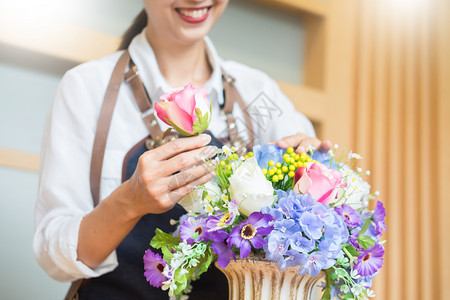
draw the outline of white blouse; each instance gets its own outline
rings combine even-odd
[[[91,154],[98,116],[105,91],[113,69],[122,52],[120,51],[101,59],[88,62],[76,67],[65,74],[60,83],[48,117],[44,134],[41,155],[39,188],[35,212],[35,230],[33,248],[36,259],[43,269],[53,278],[60,281],[71,281],[81,278],[96,277],[111,271],[118,265],[115,251],[94,270],[77,260],[78,231],[82,218],[94,208],[90,190],[89,177]],[[277,84],[264,73],[234,61],[226,61],[219,57],[209,38],[205,38],[209,60],[214,70],[205,87],[213,107],[212,120],[209,129],[217,138],[227,136],[225,117],[220,114],[219,104],[223,103],[221,68],[236,79],[236,86],[247,105],[252,118],[256,144],[269,142],[300,132],[314,137],[314,130],[308,119],[302,114],[296,111],[293,105],[281,91]],[[131,148],[149,134],[143,123],[131,90],[128,84],[122,83],[112,121],[105,153],[101,183],[101,200],[106,197],[121,184],[122,165],[124,157]],[[139,69],[140,75],[152,101],[159,101],[159,97],[171,89],[159,70],[154,53],[143,32],[134,39],[129,48],[131,57]],[[239,133],[243,138],[247,137],[243,113],[236,103],[234,113]],[[163,131],[167,128],[165,123],[159,122]]]

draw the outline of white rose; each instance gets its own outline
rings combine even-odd
[[[193,213],[200,213],[202,210],[204,205],[202,197],[203,192],[205,191],[213,198],[220,197],[221,193],[220,187],[218,185],[214,180],[211,180],[202,186],[197,188],[193,191],[187,195],[180,201],[178,203],[187,211]]]
[[[259,167],[255,157],[251,157],[243,162],[229,179],[230,184],[229,189],[231,198],[236,200],[239,204],[239,210],[241,214],[248,216],[253,212],[261,211],[259,210],[265,206],[271,206],[276,198],[273,194],[274,191],[271,183],[265,177],[260,167]]]

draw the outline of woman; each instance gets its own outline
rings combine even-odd
[[[205,154],[214,155],[214,147],[208,145],[212,137],[204,134],[194,137],[177,139],[147,151],[141,142],[150,135],[136,101],[135,90],[129,83],[140,77],[147,95],[153,103],[173,87],[179,87],[191,83],[196,87],[204,86],[214,109],[209,130],[214,139],[225,139],[229,136],[230,122],[227,130],[227,118],[231,116],[241,138],[246,141],[253,135],[255,144],[275,141],[281,147],[294,146],[299,153],[311,144],[326,151],[331,143],[315,140],[311,123],[301,114],[297,112],[275,83],[263,73],[232,61],[223,61],[217,54],[211,42],[206,36],[227,6],[229,0],[144,0],[145,11],[140,14],[124,38],[122,49],[128,49],[131,60],[139,71],[121,82],[111,122],[106,133],[107,137],[101,174],[101,203],[94,208],[89,178],[93,145],[99,140],[96,136],[97,122],[101,113],[102,101],[113,71],[125,52],[121,51],[101,59],[83,64],[67,72],[60,84],[48,120],[43,144],[38,201],[36,207],[36,227],[34,241],[34,252],[39,263],[50,276],[61,281],[73,281],[80,278],[92,278],[80,292],[80,299],[167,299],[167,294],[149,286],[143,277],[142,256],[157,226],[169,232],[169,220],[182,215],[183,209],[176,203],[196,187],[209,181],[214,175],[200,164]],[[263,93],[278,108],[277,114],[271,117],[270,124],[264,127],[258,121],[244,122],[253,111],[251,105]],[[228,84],[242,98],[245,105],[231,105],[232,113],[222,114],[227,96],[223,91]],[[159,121],[151,123],[164,131],[167,127]]]

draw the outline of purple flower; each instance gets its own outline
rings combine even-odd
[[[207,221],[208,232],[211,232],[216,231],[229,226],[232,225],[238,215],[239,215],[238,208],[239,205],[237,201],[233,199],[229,202],[228,207],[228,213],[222,212],[214,216],[210,216]]]
[[[212,250],[213,248],[214,253],[218,255],[218,265],[223,268],[225,268],[229,263],[232,258],[235,262],[236,261],[236,257],[234,253],[225,243],[226,242],[213,242],[211,245]]]
[[[384,219],[386,215],[384,207],[382,202],[378,201],[377,202],[376,206],[374,210],[374,216],[373,214],[375,225],[376,223],[375,235],[381,235],[383,230],[386,230],[386,225]]]
[[[364,250],[364,248],[358,243],[357,238],[358,237],[350,236],[349,242],[353,247],[360,252]]]
[[[272,160],[272,161],[276,163],[278,162],[282,162],[282,157],[284,153],[284,150],[273,144],[264,144],[262,145],[255,145],[253,148],[253,152],[256,159],[260,168],[268,168],[268,162]]]
[[[215,242],[221,242],[225,240],[229,235],[226,231],[222,230],[215,230],[217,231],[207,232],[206,235],[207,236],[205,240],[209,240]]]
[[[343,205],[340,207],[335,207],[334,209],[339,215],[343,217],[347,225],[351,227],[357,227],[361,225],[361,219],[359,215],[355,209],[348,205]]]
[[[196,242],[208,240],[208,237],[206,233],[207,227],[206,228],[207,219],[203,218],[198,218],[190,217],[184,221],[181,225],[179,231],[180,239],[187,242],[188,244],[192,244]]]
[[[227,240],[229,248],[233,245],[240,249],[240,257],[243,258],[247,257],[251,251],[251,246],[257,249],[262,247],[266,245],[266,241],[260,235],[268,235],[273,230],[273,226],[269,226],[269,222],[274,220],[271,215],[265,214],[258,212],[253,212],[249,217],[247,221],[243,222],[238,226],[234,227]]]
[[[383,247],[376,243],[373,247],[366,250],[363,249],[360,254],[357,262],[354,267],[358,274],[362,276],[367,276],[375,274],[383,265],[383,256],[385,251]]]
[[[161,287],[168,278],[162,274],[166,265],[166,262],[164,262],[160,255],[153,253],[149,248],[145,253],[143,257],[144,265],[144,271],[145,269],[144,275],[146,279],[152,286],[157,287]]]

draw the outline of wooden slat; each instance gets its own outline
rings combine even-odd
[[[329,9],[329,1],[311,0],[251,0],[258,2],[278,7],[292,11],[295,11],[313,15],[325,17],[328,13]]]
[[[419,186],[419,182],[423,181],[421,165],[417,163],[417,158],[423,157],[421,151],[419,142],[422,137],[419,133],[420,116],[419,111],[420,100],[419,89],[420,83],[417,77],[419,71],[418,60],[418,47],[416,33],[419,28],[414,14],[396,15],[398,21],[396,26],[405,26],[404,34],[402,34],[402,55],[405,60],[404,76],[405,86],[405,96],[403,100],[403,106],[405,118],[405,123],[403,124],[404,138],[404,143],[401,147],[403,150],[403,174],[402,179],[404,182],[402,193],[404,195],[401,200],[404,213],[404,221],[400,229],[404,232],[403,237],[404,244],[402,245],[404,254],[401,258],[403,268],[406,267],[411,270],[405,273],[400,288],[405,299],[414,299],[419,295],[422,288],[418,281],[422,270],[423,264],[417,264],[417,256],[420,255],[420,241],[422,236],[418,235],[422,221],[419,217],[418,211],[420,206],[419,197],[423,186]]]
[[[355,85],[357,89],[354,105],[355,109],[355,114],[356,124],[354,129],[355,131],[355,149],[352,151],[356,151],[364,157],[371,158],[371,138],[369,138],[371,124],[372,120],[370,110],[370,103],[372,95],[373,67],[372,56],[373,58],[373,35],[372,8],[369,3],[364,1],[360,3],[361,8],[360,17],[359,36],[358,55],[356,83]],[[371,169],[371,165],[369,159],[362,161],[362,167]]]
[[[79,63],[99,58],[116,50],[120,41],[119,37],[114,36],[88,29],[54,21],[45,20],[41,20],[34,22],[25,22],[16,16],[0,12],[0,43],[63,59]]]
[[[4,148],[0,148],[0,167],[6,167],[20,169],[29,171],[33,171],[37,172],[39,168],[39,156],[38,154],[20,151],[9,149]]]
[[[323,125],[323,136],[344,147],[355,151],[359,151],[352,142],[352,134],[354,126],[354,119],[350,117],[354,108],[353,98],[354,94],[354,90],[355,70],[357,63],[355,59],[356,48],[355,46],[357,42],[356,37],[358,31],[357,12],[357,3],[361,0],[348,0],[344,1],[334,0],[330,0],[330,13],[326,20],[326,29],[324,50],[325,54],[323,59],[324,67],[324,77],[323,88],[326,94],[326,110],[322,110],[322,115],[325,121]]]
[[[389,106],[387,111],[385,112],[388,118],[388,123],[389,131],[387,135],[387,141],[391,151],[386,158],[388,163],[389,168],[386,175],[388,180],[388,184],[385,188],[383,199],[385,202],[387,213],[386,219],[388,230],[386,234],[387,239],[385,260],[384,265],[384,275],[385,289],[383,294],[379,294],[379,299],[402,299],[401,294],[401,282],[403,274],[403,265],[401,259],[403,254],[402,249],[404,244],[403,235],[401,224],[404,222],[403,217],[403,205],[402,200],[404,196],[402,193],[403,189],[402,170],[402,161],[403,153],[400,149],[402,144],[403,136],[402,127],[404,122],[402,113],[403,109],[404,87],[402,80],[403,73],[403,56],[402,33],[397,22],[392,23],[392,32],[393,34],[391,48],[392,54],[390,74],[389,77],[391,85],[389,96]],[[381,168],[375,172],[384,172]],[[393,15],[393,21],[397,20]]]
[[[371,127],[371,134],[367,137],[374,142],[370,144],[373,149],[372,157],[367,157],[371,165],[371,175],[369,179],[373,189],[382,191],[379,200],[385,202],[387,190],[388,182],[385,172],[380,171],[389,169],[388,160],[384,159],[390,155],[389,150],[389,145],[387,139],[389,121],[386,113],[389,109],[389,92],[390,86],[389,73],[390,63],[389,52],[390,40],[386,38],[389,32],[390,22],[385,10],[386,3],[380,3],[372,13],[375,15],[375,20],[379,25],[375,30],[373,45],[374,45],[374,71],[373,86],[374,84],[373,98],[371,102],[371,111],[373,111],[373,123]],[[377,276],[374,289],[378,299],[384,299],[380,296],[384,292],[385,288],[383,277],[387,271],[386,264]],[[374,203],[370,204],[373,208]]]
[[[446,0],[432,1],[435,5],[436,13],[433,17],[438,20],[433,25],[436,31],[436,39],[435,43],[437,51],[433,64],[437,70],[438,76],[435,82],[438,102],[438,109],[435,116],[438,120],[437,136],[438,142],[435,160],[439,166],[437,173],[433,175],[439,185],[437,190],[438,196],[437,205],[429,204],[432,208],[437,210],[438,225],[437,230],[440,246],[435,247],[433,255],[436,259],[433,265],[440,265],[439,270],[436,270],[436,275],[439,279],[437,289],[439,293],[435,299],[443,299],[448,296],[448,291],[450,280],[450,256],[447,251],[450,247],[450,236],[449,232],[450,226],[450,142],[449,134],[450,122],[450,86],[448,82],[450,75],[450,1]]]
[[[421,100],[418,107],[418,115],[420,119],[418,130],[420,138],[417,145],[420,152],[420,190],[417,201],[420,212],[419,221],[419,229],[421,240],[419,244],[421,267],[419,270],[422,278],[418,279],[415,283],[421,286],[420,294],[420,299],[438,299],[435,282],[439,281],[434,268],[434,251],[438,235],[437,236],[438,223],[435,217],[434,210],[425,199],[437,199],[437,183],[433,177],[437,172],[437,166],[438,162],[435,154],[435,150],[438,146],[437,136],[436,132],[437,128],[435,115],[437,111],[436,96],[436,70],[431,66],[435,55],[433,45],[436,37],[430,29],[430,22],[434,22],[430,15],[430,0],[422,5],[420,13],[417,13],[418,16],[411,21],[416,23],[420,27],[416,29],[417,47],[420,51],[418,59],[420,70],[417,77],[419,90],[418,93]]]

